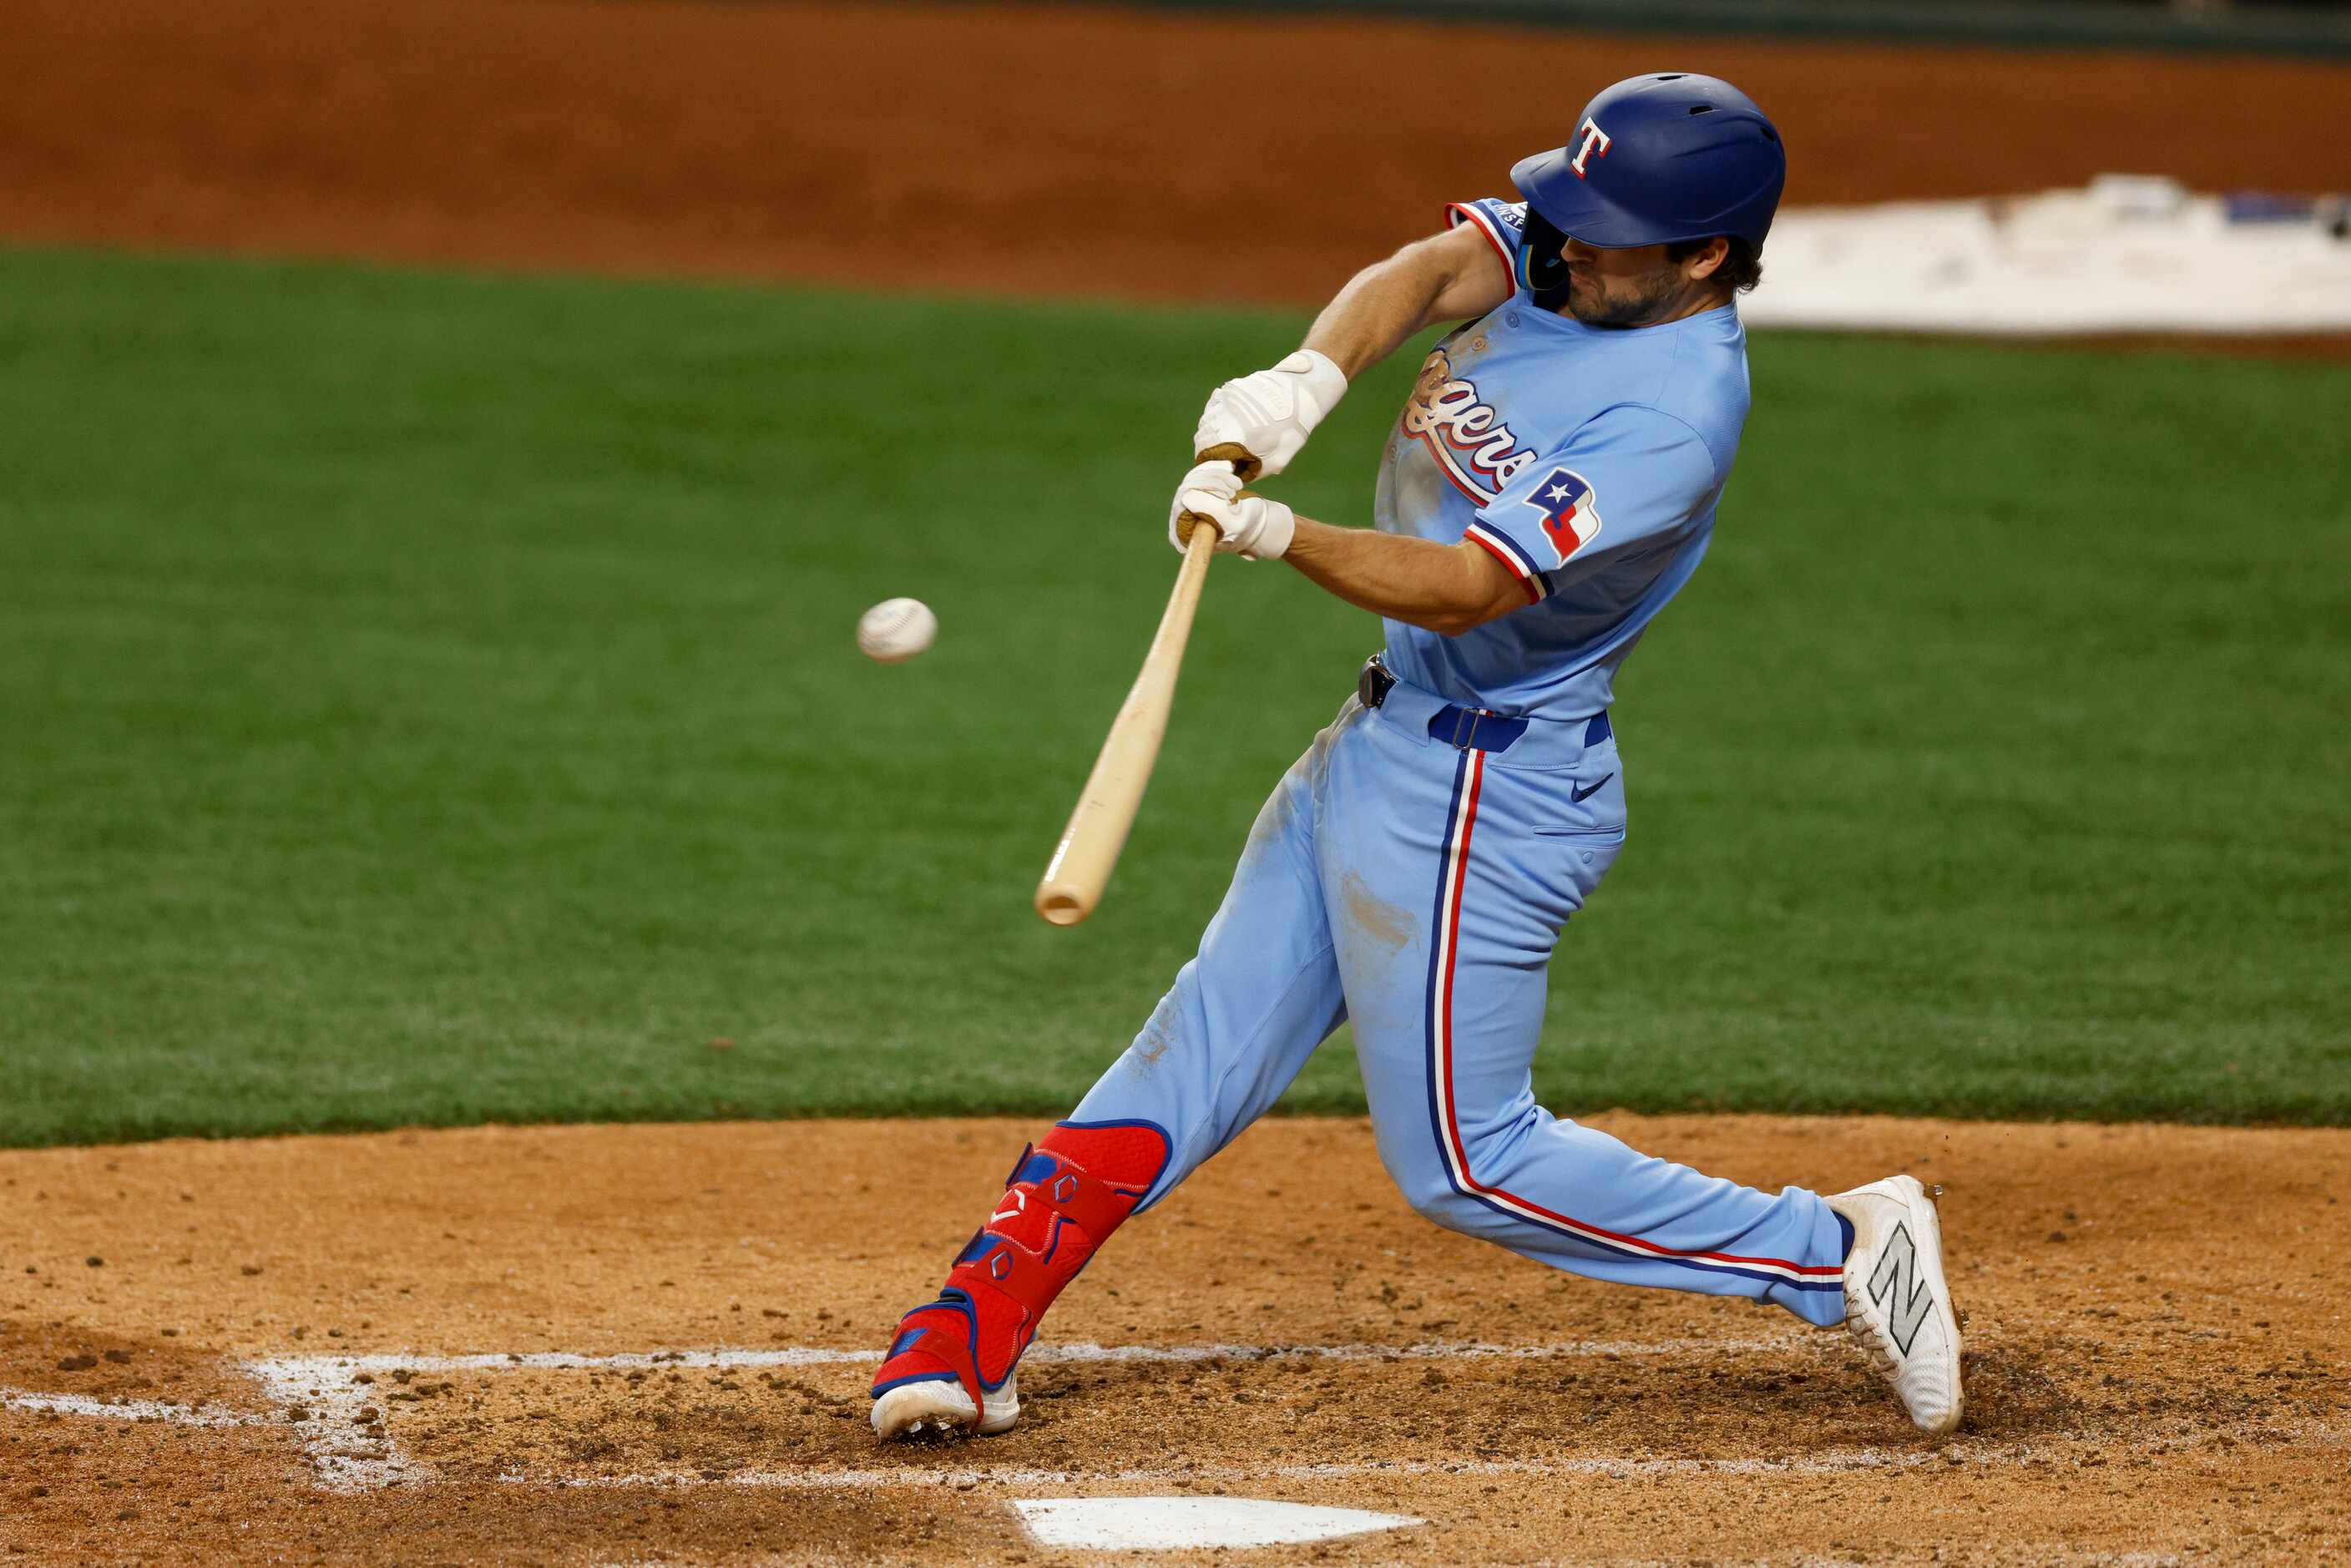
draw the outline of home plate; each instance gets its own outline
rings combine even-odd
[[[1424,1523],[1419,1518],[1348,1509],[1228,1497],[1108,1497],[1013,1500],[1028,1529],[1046,1547],[1106,1550],[1242,1548],[1308,1542]]]

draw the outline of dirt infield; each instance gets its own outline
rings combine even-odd
[[[1648,1148],[1753,1181],[1835,1186],[1902,1166],[1947,1184],[1946,1225],[1970,1347],[1970,1420],[1951,1441],[1915,1434],[1844,1342],[1768,1308],[1587,1283],[1426,1226],[1388,1187],[1360,1123],[1265,1124],[1119,1239],[1067,1297],[1022,1375],[1029,1414],[1010,1437],[944,1448],[883,1448],[870,1437],[861,1390],[892,1321],[932,1286],[1031,1127],[982,1121],[506,1130],[0,1153],[0,1550],[52,1561],[287,1557],[383,1561],[1062,1561],[1022,1535],[1008,1500],[1102,1493],[1243,1495],[1388,1510],[1428,1522],[1352,1543],[1255,1552],[1249,1561],[1851,1560],[2307,1562],[2351,1549],[2351,1384],[2342,1357],[2351,1273],[2350,1134],[1609,1115],[1603,1124]]]
[[[1734,77],[1774,112],[1795,154],[1789,201],[1817,203],[2039,190],[2113,170],[2173,174],[2199,188],[2351,189],[2351,70],[2288,60],[1646,37],[1339,19],[970,6],[486,0],[16,0],[8,8],[9,92],[0,109],[0,235],[24,239],[1068,295],[1319,303],[1356,267],[1435,225],[1442,201],[1503,192],[1513,158],[1564,141],[1583,99],[1606,80],[1667,64]]]

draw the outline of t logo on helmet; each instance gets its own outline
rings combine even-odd
[[[1612,138],[1598,126],[1595,120],[1587,119],[1583,123],[1582,145],[1569,167],[1580,180],[1587,177],[1586,160],[1593,156],[1605,157],[1612,144]]]

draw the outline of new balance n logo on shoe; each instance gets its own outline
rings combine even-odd
[[[1867,1282],[1870,1300],[1887,1312],[1889,1333],[1903,1354],[1908,1356],[1915,1337],[1934,1307],[1929,1289],[1917,1280],[1918,1269],[1914,1244],[1907,1225],[1897,1224]]]

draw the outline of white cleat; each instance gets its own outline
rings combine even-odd
[[[986,1396],[983,1410],[975,1413],[972,1400],[960,1383],[951,1378],[922,1381],[890,1388],[875,1399],[871,1416],[873,1431],[884,1441],[912,1438],[926,1432],[947,1437],[977,1436],[996,1436],[1010,1430],[1017,1422],[1019,1409],[1016,1375],[1008,1377],[1002,1387]]]
[[[1958,1427],[1962,1412],[1960,1338],[1945,1277],[1938,1218],[1931,1196],[1916,1178],[1906,1175],[1890,1177],[1824,1199],[1854,1227],[1855,1238],[1844,1271],[1844,1324],[1900,1398],[1915,1425],[1928,1433],[1946,1434]]]

